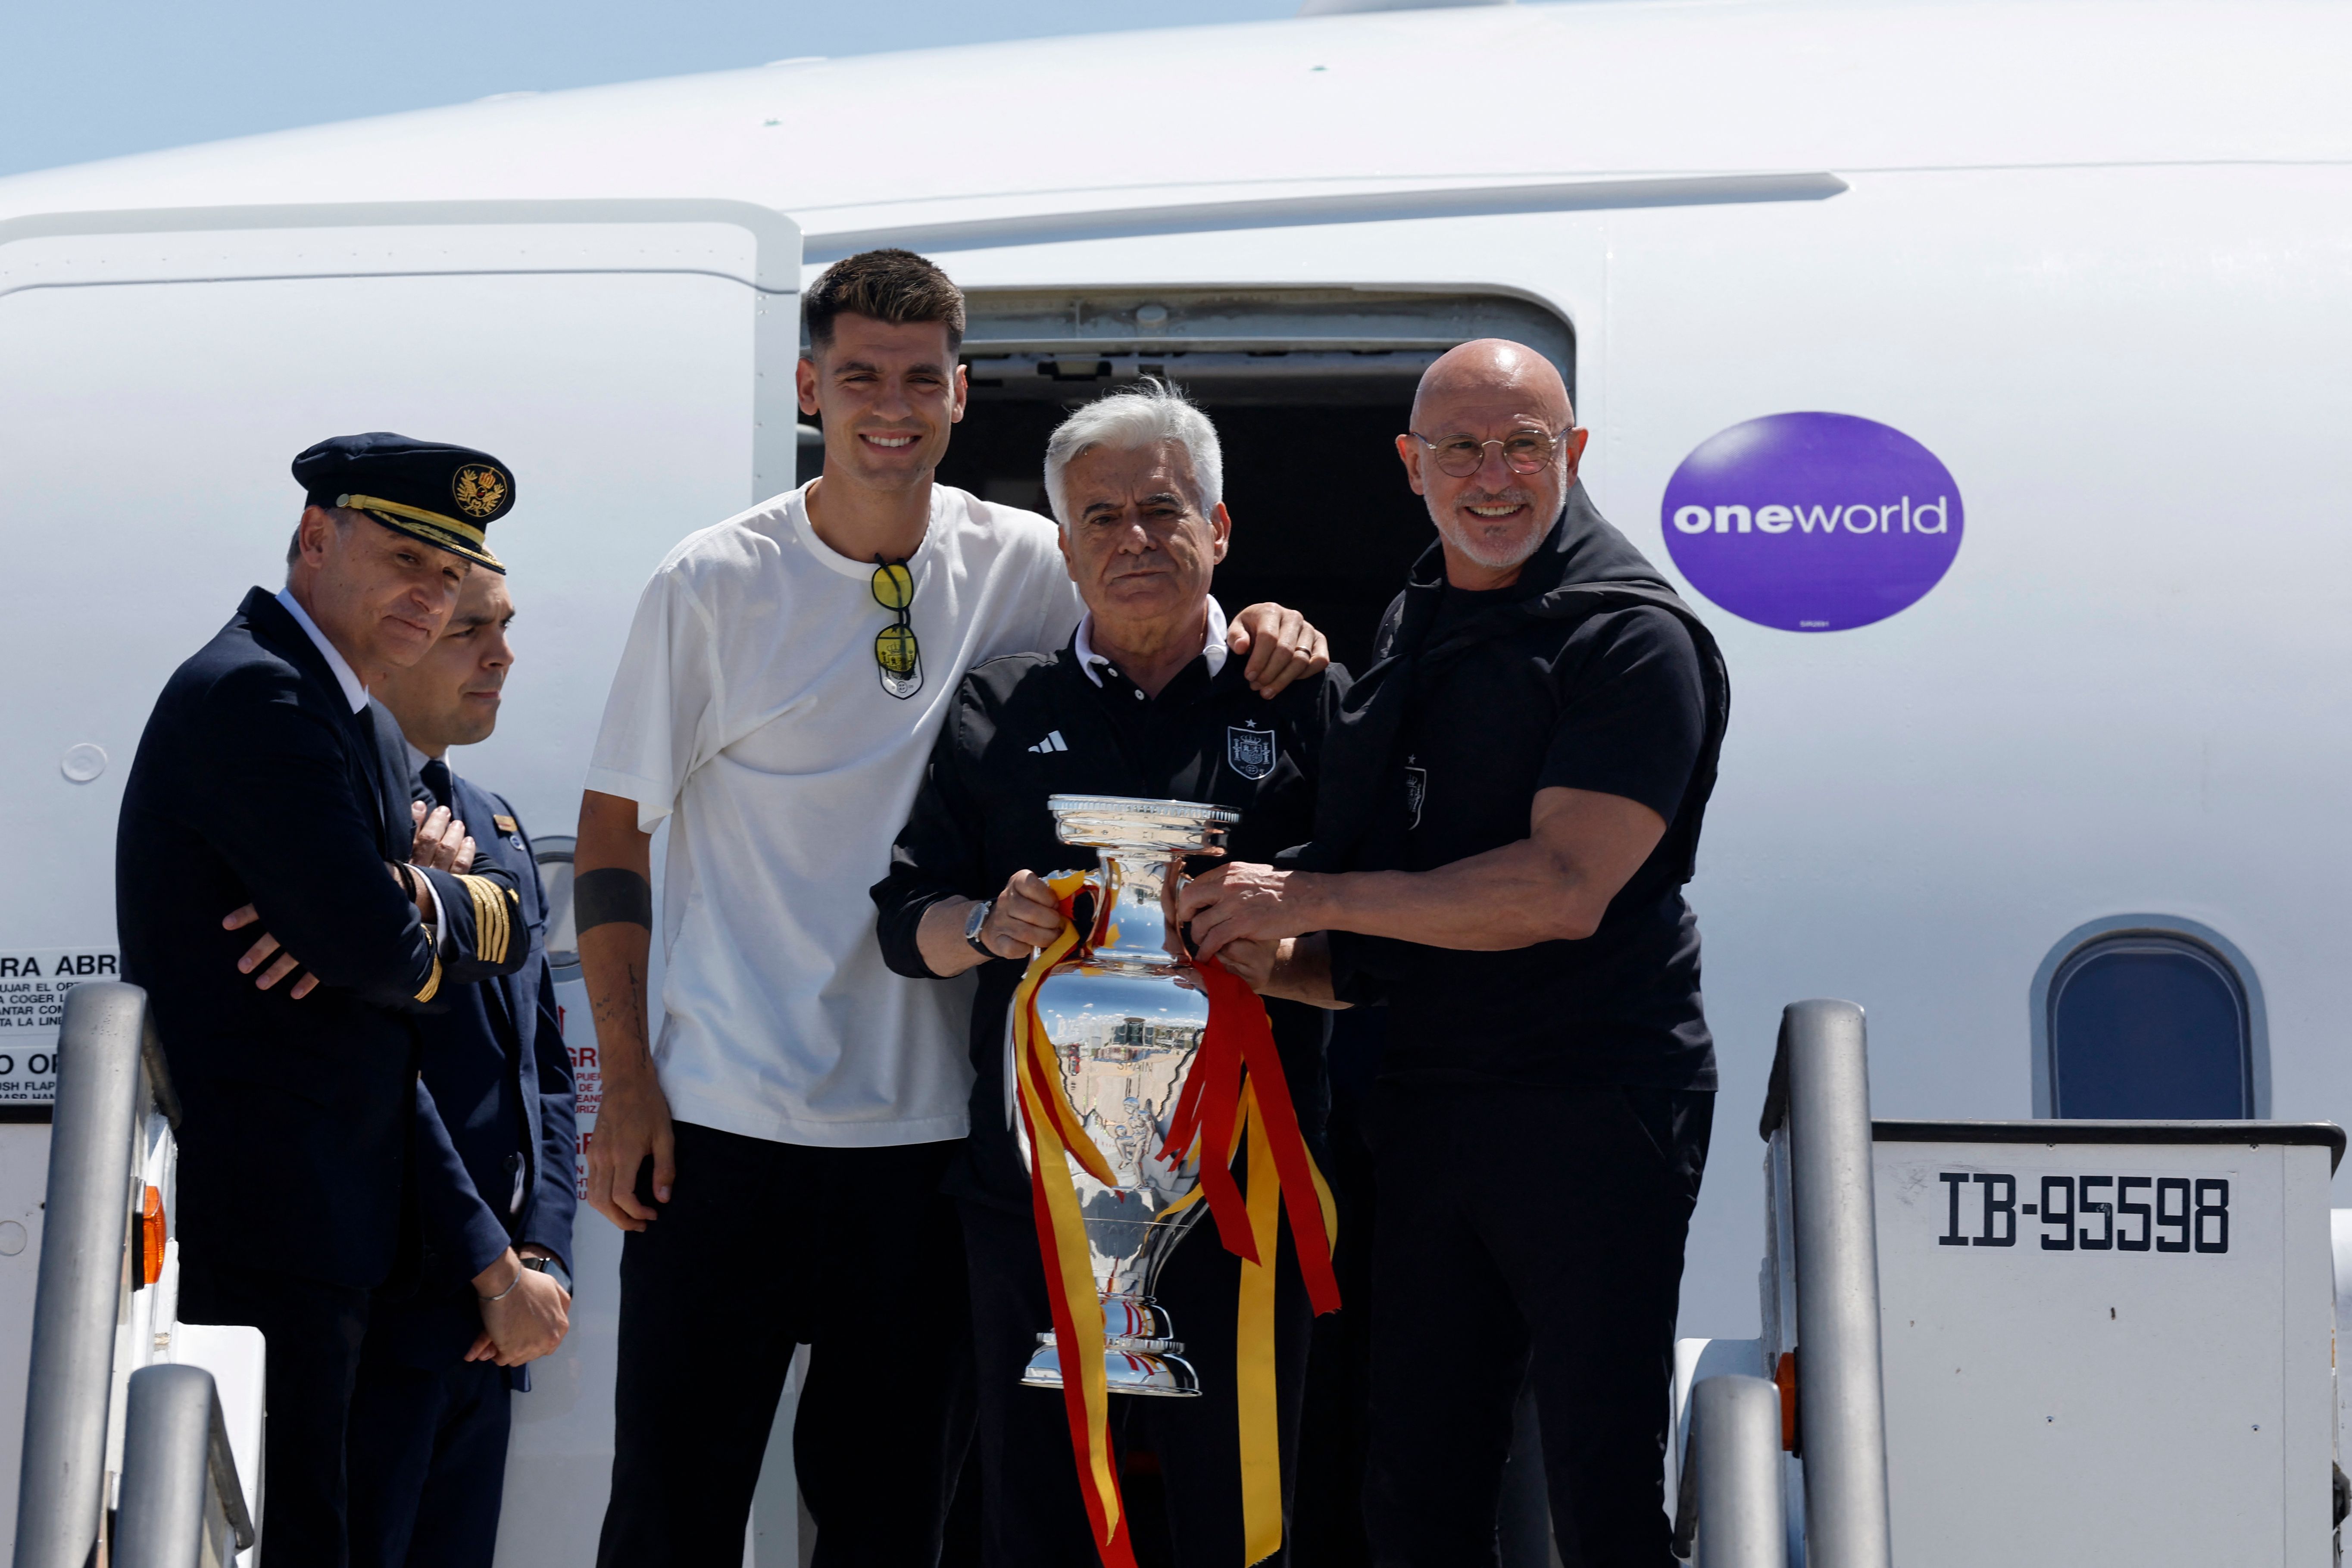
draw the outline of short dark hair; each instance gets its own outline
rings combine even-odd
[[[835,319],[842,314],[860,315],[891,324],[939,322],[948,329],[950,353],[960,347],[967,322],[962,293],[940,268],[923,257],[901,248],[882,248],[849,256],[829,266],[804,295],[803,313],[811,348],[820,352],[832,344]]]

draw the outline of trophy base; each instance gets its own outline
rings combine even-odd
[[[1104,1352],[1107,1384],[1110,1393],[1159,1397],[1195,1397],[1201,1393],[1197,1373],[1184,1359],[1171,1352],[1182,1349],[1179,1342],[1160,1341],[1166,1350],[1127,1350],[1107,1344]],[[1064,1385],[1058,1349],[1050,1333],[1039,1335],[1040,1346],[1033,1355],[1021,1379],[1024,1385],[1059,1389]]]

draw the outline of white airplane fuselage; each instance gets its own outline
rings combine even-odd
[[[2352,9],[2293,0],[2160,5],[1627,0],[1339,17],[927,51],[526,97],[245,140],[0,180],[0,458],[15,595],[0,627],[0,799],[16,849],[0,955],[111,954],[114,810],[152,695],[257,581],[273,585],[299,502],[284,464],[325,434],[382,427],[487,447],[515,467],[520,501],[497,546],[515,569],[517,666],[497,736],[456,762],[512,799],[537,835],[566,834],[626,617],[648,570],[682,536],[782,487],[793,288],[850,247],[902,242],[937,258],[973,298],[974,342],[1024,379],[979,393],[954,481],[1034,482],[1038,412],[1148,364],[1201,375],[1286,454],[1280,506],[1227,479],[1237,541],[1267,539],[1264,581],[1346,571],[1353,504],[1313,504],[1321,468],[1411,509],[1389,447],[1416,364],[1465,322],[1536,334],[1570,373],[1593,499],[1699,608],[1730,663],[1734,711],[1692,899],[1724,1091],[1684,1290],[1683,1334],[1754,1334],[1760,1147],[1749,1141],[1783,1003],[1837,994],[1868,1008],[1880,1115],[2017,1119],[2049,1110],[2036,980],[2085,927],[2138,916],[2219,945],[2250,995],[2249,1110],[2313,1121],[2352,1112],[2352,968],[2343,962],[2352,834],[2337,798],[2352,767]],[[581,1561],[605,1485],[616,1235],[583,1206],[575,1340],[519,1410],[512,1498],[565,1506],[542,1560]],[[1844,495],[1751,454],[1696,504],[1676,471],[1718,432],[1785,414],[1838,414],[1898,432],[1933,459]],[[754,286],[792,230],[609,206],[556,225],[513,205],[693,200],[767,207],[798,226],[803,256]],[[313,216],[113,225],[98,214],[268,206]],[[1394,409],[1281,447],[1296,407]],[[316,208],[391,203],[473,204],[399,218]],[[576,982],[566,982],[574,1052],[594,1059]],[[1386,594],[1354,582],[1333,603],[1368,617]]]

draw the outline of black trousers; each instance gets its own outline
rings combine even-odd
[[[990,1568],[1099,1568],[1060,1391],[1020,1383],[1040,1331],[1052,1326],[1042,1260],[1032,1217],[975,1202],[961,1205],[971,1275],[983,1500],[983,1563]],[[1240,1261],[1223,1248],[1212,1220],[1202,1215],[1164,1266],[1154,1290],[1203,1386],[1201,1396],[1182,1399],[1114,1395],[1110,1406],[1115,1447],[1147,1447],[1158,1459],[1170,1539],[1163,1551],[1138,1539],[1136,1554],[1144,1561],[1171,1561],[1180,1568],[1236,1568],[1244,1562],[1235,1368]],[[1313,1320],[1286,1225],[1282,1229],[1275,1307],[1277,1416],[1284,1487],[1285,1551],[1264,1561],[1278,1566],[1288,1561],[1288,1519],[1297,1464],[1297,1438]],[[1130,1534],[1145,1526],[1145,1515],[1130,1510]]]
[[[1370,1137],[1378,1062],[1386,1030],[1386,1007],[1357,1007],[1334,1015],[1327,1055],[1331,1098],[1321,1163],[1339,1215],[1334,1265],[1342,1294],[1342,1309],[1315,1321],[1302,1419],[1293,1568],[1361,1568],[1370,1560],[1361,1511],[1368,1457],[1372,1237],[1376,1209]]]
[[[940,1556],[943,1526],[971,1428],[971,1376],[961,1232],[939,1183],[959,1142],[845,1149],[790,1145],[678,1122],[673,1197],[646,1230],[626,1237],[622,1258],[614,1479],[597,1561],[604,1568],[701,1568],[739,1562],[762,1455],[796,1345],[813,1347],[793,1440],[798,1486],[817,1527],[818,1568],[929,1568]],[[640,1173],[639,1200],[651,1204],[649,1173]]]
[[[265,1335],[266,1399],[263,1544],[270,1568],[342,1568],[348,1563],[346,1426],[369,1315],[371,1290],[215,1263],[195,1255],[183,1255],[178,1314],[182,1322],[254,1326]]]
[[[511,1396],[508,1372],[494,1362],[458,1362],[440,1371],[421,1370],[369,1358],[359,1368],[348,1424],[351,1562],[357,1568],[490,1568],[495,1552],[510,1426]]]
[[[1370,1458],[1364,1508],[1374,1563],[1381,1568],[1475,1568],[1497,1563],[1497,1508],[1517,1393],[1533,1381],[1555,1540],[1569,1568],[1674,1568],[1662,1481],[1675,1314],[1686,1232],[1706,1156],[1714,1095],[1696,1090],[1493,1089],[1390,1083],[1377,1095],[1375,1130],[1379,1208],[1375,1237]]]

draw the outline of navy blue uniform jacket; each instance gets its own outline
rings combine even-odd
[[[571,1268],[576,1184],[574,1085],[544,942],[547,921],[544,891],[528,838],[506,800],[453,776],[453,809],[477,840],[476,869],[500,868],[518,880],[529,954],[519,972],[455,990],[446,1012],[421,1019],[422,1079],[437,1112],[416,1120],[417,1158],[425,1251],[419,1288],[412,1297],[379,1305],[371,1314],[367,1352],[429,1372],[457,1363],[482,1327],[471,1281],[510,1245],[543,1245]],[[517,1368],[515,1386],[527,1388],[527,1368]]]
[[[452,988],[512,973],[525,962],[517,879],[503,869],[462,877],[429,871],[447,922],[439,951],[384,863],[408,859],[413,837],[405,750],[389,716],[375,703],[353,715],[323,656],[269,591],[255,587],[223,630],[173,674],[152,713],[126,784],[116,847],[118,920],[125,977],[146,989],[182,1107],[177,1215],[184,1247],[216,1264],[285,1272],[331,1284],[372,1288],[390,1278],[414,1221],[411,1124],[419,1113],[417,1016],[447,1006]],[[289,980],[261,992],[236,960],[267,929],[323,984],[298,1001]],[[250,901],[261,924],[228,932],[222,918]]]

